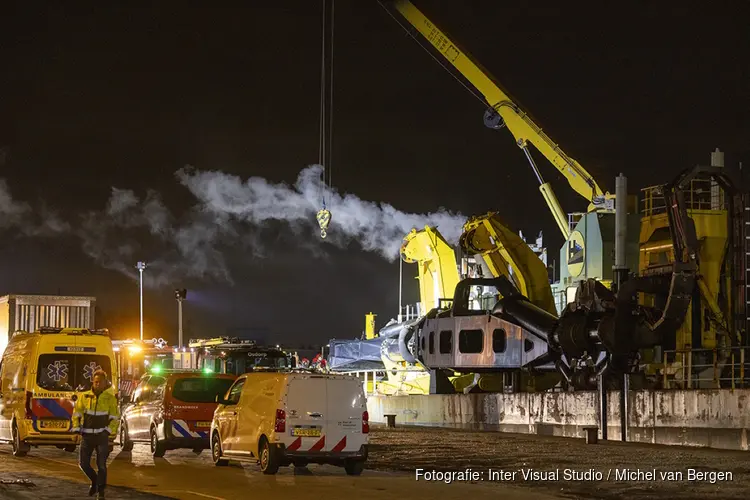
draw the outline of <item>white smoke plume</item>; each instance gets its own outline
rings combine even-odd
[[[429,214],[404,213],[388,204],[365,201],[351,194],[340,194],[327,188],[321,180],[323,169],[317,164],[301,171],[294,185],[269,183],[266,179],[254,177],[244,181],[238,177],[215,171],[201,171],[188,167],[178,171],[175,176],[197,199],[196,206],[178,218],[166,207],[158,193],[149,191],[142,199],[131,190],[114,188],[104,210],[85,213],[75,222],[62,221],[46,207],[35,211],[27,204],[14,201],[5,183],[0,179],[0,228],[11,226],[22,228],[25,236],[52,236],[58,234],[74,234],[80,238],[83,250],[100,265],[135,278],[139,275],[134,267],[137,260],[146,260],[149,264],[143,280],[146,286],[162,286],[189,277],[233,281],[227,265],[227,255],[236,252],[256,258],[266,257],[277,239],[301,249],[318,258],[325,257],[325,245],[333,244],[344,248],[356,241],[364,251],[376,252],[388,260],[396,259],[404,236],[413,228],[422,229],[425,225],[436,226],[449,242],[457,242],[466,217],[441,209]],[[332,215],[327,238],[321,241],[315,215],[322,206],[323,198]]]
[[[20,230],[20,234],[24,236],[51,236],[70,231],[70,225],[62,220],[55,211],[51,210],[42,204],[36,211],[27,203],[14,200],[5,180],[0,178],[0,229],[14,228]]]
[[[323,198],[332,216],[329,231],[332,243],[339,244],[346,240],[356,240],[364,250],[377,252],[390,261],[397,257],[404,236],[413,228],[422,229],[425,225],[438,226],[441,233],[448,241],[457,242],[466,217],[441,209],[431,214],[414,214],[401,212],[388,204],[365,201],[351,194],[342,195],[330,190],[321,181],[323,170],[320,165],[313,165],[301,171],[293,187],[282,183],[272,184],[262,178],[251,178],[245,182],[238,177],[214,171],[196,171],[188,168],[177,171],[177,177],[198,199],[206,208],[217,214],[229,214],[238,219],[257,226],[267,221],[282,221],[293,224],[302,223],[309,227],[315,227],[315,215],[322,206]]]

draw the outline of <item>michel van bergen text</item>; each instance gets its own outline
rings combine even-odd
[[[612,468],[599,470],[595,469],[554,469],[544,470],[529,468],[523,468],[514,470],[492,469],[481,470],[467,469],[460,471],[443,471],[420,469],[415,471],[417,481],[434,481],[447,483],[465,481],[611,481],[630,481],[637,482],[660,481],[688,481],[707,482],[712,484],[733,480],[733,472],[707,471],[702,471],[690,468],[674,471],[665,471],[653,469]]]

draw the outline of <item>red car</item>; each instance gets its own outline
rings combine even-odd
[[[190,370],[157,370],[144,375],[133,392],[130,402],[123,408],[120,430],[120,443],[125,451],[131,451],[135,442],[150,443],[153,457],[163,457],[166,451],[183,448],[191,449],[197,452],[210,447],[209,434],[214,412],[217,406],[216,397],[223,397],[237,376]]]

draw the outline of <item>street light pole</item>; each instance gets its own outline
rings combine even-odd
[[[182,302],[186,299],[187,295],[187,289],[175,289],[175,297],[178,303],[178,347],[181,348],[183,347],[183,323]]]
[[[143,341],[144,335],[143,305],[143,272],[147,266],[145,262],[139,261],[136,267],[139,271],[140,278],[139,281],[139,287],[140,291],[139,295],[140,299],[140,340]]]
[[[178,300],[178,347],[182,349],[183,343],[183,323],[182,304],[183,300]]]

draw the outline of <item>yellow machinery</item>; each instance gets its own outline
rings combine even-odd
[[[511,231],[501,223],[497,213],[492,212],[482,216],[472,217],[464,226],[460,241],[462,249],[471,254],[481,256],[494,277],[504,276],[514,283],[519,292],[537,306],[551,313],[556,314],[546,266],[520,236]]]
[[[375,328],[375,319],[376,315],[371,312],[366,315],[365,330],[365,339],[368,340],[372,339],[376,337]]]
[[[460,240],[462,248],[473,255],[480,255],[493,277],[505,276],[534,304],[554,314],[555,309],[545,265],[522,238],[504,226],[495,212],[473,218],[466,223]],[[446,301],[452,300],[454,292],[460,280],[455,252],[442,236],[437,229],[427,226],[421,230],[413,230],[405,237],[401,250],[401,257],[405,262],[417,264],[422,310],[426,312],[436,308],[444,308]],[[385,349],[382,358],[389,378],[379,384],[379,391],[383,393],[429,393],[430,374],[420,371],[419,364],[409,364],[395,353],[393,357],[389,356],[388,341],[384,341]],[[501,392],[508,378],[502,373],[456,374],[449,378],[457,392],[463,392],[476,386],[485,391]],[[520,377],[520,386],[527,390],[547,388],[555,385],[560,379],[556,373]],[[374,314],[366,315],[365,334],[366,340],[374,337]],[[493,295],[490,309],[499,296]]]
[[[436,228],[426,227],[420,231],[414,229],[405,236],[400,251],[401,258],[404,262],[417,264],[420,293],[421,310],[425,312],[441,306],[441,299],[451,299],[459,279],[458,266],[455,252]],[[379,382],[378,391],[385,394],[403,393],[414,394],[429,394],[430,374],[426,372],[417,364],[410,364],[390,348],[390,355],[388,341],[384,341],[382,360],[386,369],[387,379]],[[366,314],[365,335],[366,339],[374,338],[374,314]]]
[[[574,191],[589,201],[588,211],[602,209],[613,211],[614,195],[604,192],[589,173],[574,159],[569,156],[556,144],[542,130],[517,103],[513,101],[488,72],[475,62],[408,0],[397,0],[390,3],[397,12],[415,29],[467,80],[481,93],[489,108],[485,116],[485,122],[489,127],[497,129],[505,127],[512,133],[518,146],[523,150],[540,184],[540,190],[563,236],[568,239],[570,232],[568,221],[549,183],[544,181],[529,152],[528,145],[532,144],[541,154],[545,156],[567,180]]]
[[[440,306],[440,298],[447,299],[452,298],[455,288],[459,281],[458,265],[454,250],[436,229],[427,226],[422,230],[418,231],[414,229],[405,237],[400,252],[402,260],[407,263],[418,263],[418,277],[420,288],[421,310],[426,312]]]
[[[735,189],[727,177],[722,179],[721,169],[699,167],[685,175],[681,176],[676,183],[682,192],[687,215],[694,228],[698,251],[697,260],[699,264],[696,288],[684,322],[677,331],[675,337],[666,341],[662,347],[667,350],[685,351],[695,365],[704,365],[712,371],[724,364],[730,352],[728,348],[741,342],[738,331],[727,320],[733,316],[732,308],[740,295],[732,283],[732,274],[738,271],[731,262],[730,223],[735,223],[730,212]],[[657,274],[674,262],[674,252],[670,240],[670,220],[663,186],[654,186],[643,189],[643,204],[639,242],[640,246],[639,275]],[[670,359],[664,369],[671,375],[682,369],[683,359],[678,355],[674,360]],[[654,306],[657,298],[652,295],[644,295],[641,302],[645,305]],[[648,360],[658,367],[663,357]],[[712,381],[714,377],[698,375],[699,380]]]
[[[515,285],[519,292],[535,305],[552,314],[557,314],[546,266],[522,238],[503,225],[497,213],[491,212],[485,215],[470,218],[464,226],[460,241],[460,245],[465,252],[482,257],[493,277],[506,277]],[[523,391],[535,391],[548,389],[555,386],[561,380],[558,373],[533,373],[521,372],[516,386]],[[476,381],[481,389],[495,392],[506,384],[507,379],[501,374],[484,374]],[[469,376],[464,375],[461,379],[465,381]]]
[[[451,67],[473,86],[472,94],[488,106],[484,118],[486,126],[493,129],[507,128],[514,138],[515,142],[523,151],[539,183],[539,188],[565,241],[560,250],[560,283],[554,286],[558,314],[573,299],[577,283],[593,278],[609,287],[613,280],[613,254],[610,243],[614,241],[614,215],[615,195],[603,190],[588,171],[578,162],[563,151],[481,65],[476,62],[408,0],[379,1],[389,13],[394,10],[400,15],[393,17],[422,45],[423,38],[442,56],[441,65],[447,69]],[[570,219],[561,208],[549,182],[545,181],[531,154],[529,145],[533,145],[565,178],[572,189],[588,201],[587,213],[571,214]],[[629,254],[636,258],[637,244],[634,236],[629,243]],[[629,218],[637,225],[636,215]],[[408,25],[401,22],[399,17],[404,19]]]
[[[540,190],[566,242],[560,253],[560,283],[554,287],[559,297],[557,311],[561,312],[572,301],[580,283],[595,281],[610,289],[614,279],[614,214],[615,196],[603,190],[594,179],[578,162],[562,151],[485,69],[476,62],[408,0],[379,1],[387,10],[394,9],[407,24],[394,17],[422,46],[425,39],[439,55],[437,59],[445,69],[453,68],[481,94],[468,89],[488,106],[484,124],[493,129],[507,128],[523,151],[540,185]],[[729,226],[727,206],[720,208],[716,203],[719,191],[715,184],[709,184],[698,192],[693,186],[680,186],[690,197],[687,201],[689,216],[693,222],[699,243],[699,259],[700,273],[690,310],[684,323],[673,339],[665,340],[665,348],[687,349],[712,349],[736,340],[735,327],[727,323],[736,320],[731,307],[744,307],[745,303],[733,306],[741,292],[737,292],[730,276],[739,265],[729,263],[737,249],[728,247],[732,232],[745,233]],[[668,265],[674,260],[670,253],[670,227],[666,212],[659,213],[653,205],[655,196],[653,187],[644,192],[647,204],[652,204],[640,218],[634,209],[627,218],[629,239],[626,243],[627,260],[632,269],[638,260],[640,276],[653,274],[659,266]],[[568,220],[559,204],[549,183],[545,182],[530,153],[529,144],[533,145],[566,179],[573,190],[589,202],[587,213],[575,214]],[[524,294],[539,293],[546,295],[547,277],[538,284],[535,275],[518,272],[519,276],[528,277],[528,283],[514,280]],[[487,255],[484,248],[474,248],[492,270],[494,256],[502,255],[502,250]],[[487,231],[486,240],[490,241],[491,222],[487,218],[473,221],[478,230]],[[550,310],[545,297],[540,308]],[[706,205],[709,192],[713,205]],[[494,266],[493,275],[502,267]],[[633,236],[640,233],[639,241]]]

